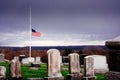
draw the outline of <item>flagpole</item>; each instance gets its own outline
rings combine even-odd
[[[31,29],[32,31],[31,26],[31,5],[30,8],[30,39],[29,50],[29,57],[31,57]]]

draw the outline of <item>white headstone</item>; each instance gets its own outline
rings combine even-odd
[[[4,66],[0,66],[0,78],[6,78],[6,68]]]
[[[28,57],[29,62],[31,63],[35,62],[35,58],[33,57]]]
[[[76,53],[71,53],[73,54],[69,54],[69,64],[70,70],[70,74],[80,74],[80,68],[79,59],[79,55]]]
[[[39,63],[40,65],[41,61],[41,58],[40,57],[36,57],[35,59],[35,63]]]
[[[22,60],[22,64],[25,64],[34,63],[35,61],[34,57],[30,57],[26,58],[23,58]]]
[[[22,64],[29,64],[29,59],[27,58],[23,58],[22,60]]]
[[[107,62],[106,57],[107,56],[97,55],[90,55],[93,57],[94,61],[94,69],[95,73],[107,73],[105,72],[109,71]]]
[[[59,50],[55,49],[51,49],[47,51],[48,57],[48,77],[62,77],[60,64],[61,60],[60,62],[60,54]]]
[[[85,62],[84,67],[84,76],[94,76],[94,60],[92,56],[86,56],[84,59],[84,64]]]

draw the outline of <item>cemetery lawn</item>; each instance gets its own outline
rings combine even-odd
[[[21,73],[24,79],[25,80],[27,80],[27,78],[44,78],[46,76],[47,72],[47,65],[45,64],[41,64],[39,68],[36,70],[31,70],[30,68],[30,64],[26,65],[21,65]],[[9,63],[7,62],[0,62],[0,66],[5,66],[7,70],[6,73],[6,77],[9,78],[10,77],[9,72]],[[68,66],[62,66],[62,68],[61,72],[64,77],[64,79],[66,79],[66,75],[69,73],[68,70]],[[96,74],[97,78],[97,80],[106,80],[104,78],[104,74]],[[84,69],[81,69],[81,73],[83,70]]]

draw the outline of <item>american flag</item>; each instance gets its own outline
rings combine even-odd
[[[41,35],[41,33],[36,31],[37,30],[32,29],[32,36],[35,36],[40,37]]]

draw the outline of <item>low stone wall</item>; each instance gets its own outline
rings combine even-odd
[[[120,72],[108,71],[110,72],[105,73],[105,80],[120,80]]]

